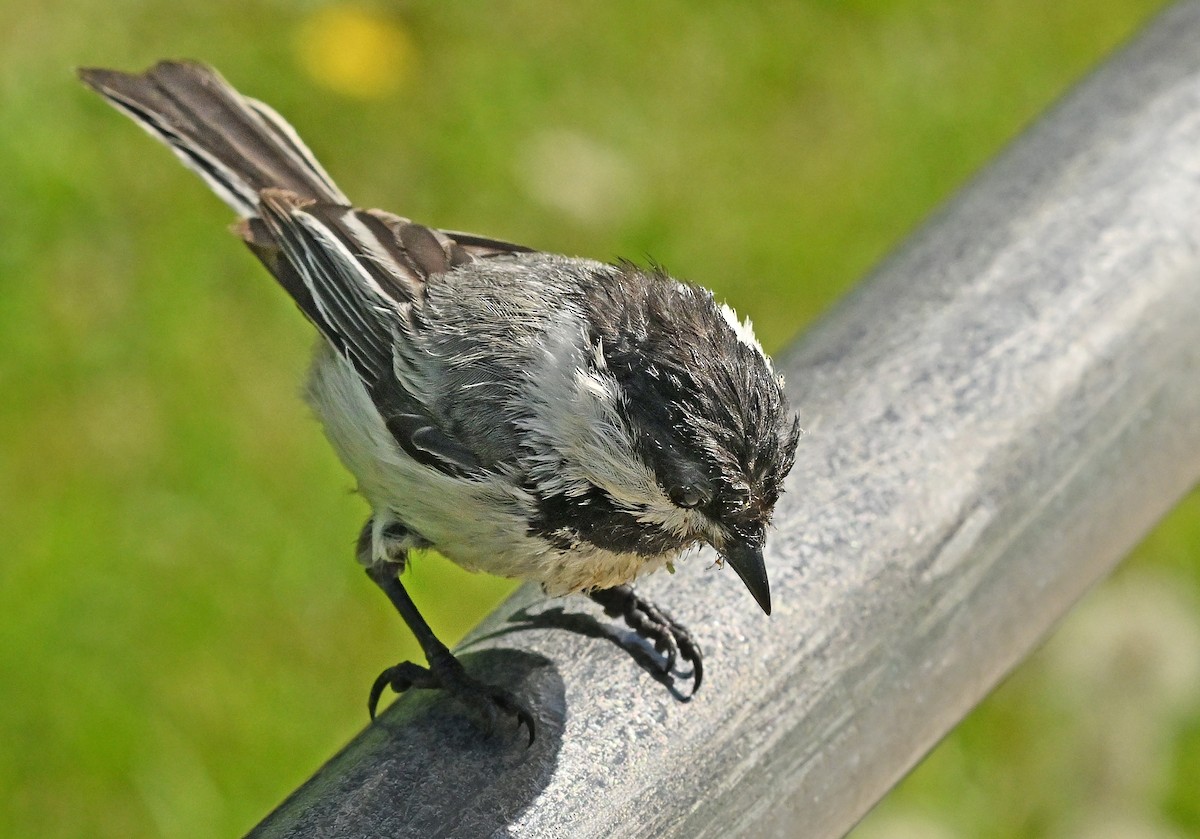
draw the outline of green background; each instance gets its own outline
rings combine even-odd
[[[174,0],[0,2],[0,837],[202,837],[238,834],[249,828],[365,723],[365,688],[381,667],[418,651],[351,557],[364,508],[298,396],[312,330],[225,228],[230,213],[164,151],[73,80],[79,63],[137,69],[161,57],[200,57],[292,119],[350,197],[437,224],[600,259],[652,256],[677,274],[710,286],[754,320],[768,348],[781,348],[1053,100],[1160,8],[1158,0],[744,2],[403,2],[377,6],[280,1],[179,3]],[[1187,836],[1200,834],[1200,496],[1192,494],[1107,585],[1088,598],[1051,642],[997,691],[859,828],[861,837]],[[422,555],[410,573],[415,598],[447,640],[457,639],[511,587]]]

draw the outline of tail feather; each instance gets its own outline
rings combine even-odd
[[[304,199],[344,204],[349,203],[290,125],[270,107],[240,94],[213,69],[197,62],[162,61],[141,75],[96,68],[80,68],[79,78],[167,146],[190,168],[197,172],[242,219],[259,217],[259,193],[266,188],[285,189]]]

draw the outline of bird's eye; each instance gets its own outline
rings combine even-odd
[[[672,487],[669,491],[669,496],[673,504],[682,508],[693,508],[699,506],[705,499],[705,495],[701,489],[693,485],[685,485]]]

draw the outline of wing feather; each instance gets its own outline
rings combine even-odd
[[[412,388],[406,388],[397,376],[397,357],[414,355],[417,331],[411,315],[424,301],[424,274],[417,271],[448,260],[436,237],[411,233],[419,225],[405,223],[391,242],[393,228],[363,211],[348,207],[305,201],[283,190],[264,190],[259,211],[266,230],[278,246],[284,261],[299,277],[313,303],[314,323],[351,363],[363,381],[392,436],[406,453],[422,464],[462,478],[482,469],[474,453],[443,428]],[[403,246],[405,230],[422,251],[414,257]],[[430,240],[443,255],[440,261],[429,252]]]

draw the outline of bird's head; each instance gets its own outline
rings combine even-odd
[[[763,558],[764,536],[794,458],[800,430],[796,419],[788,410],[782,382],[746,322],[739,322],[729,307],[717,303],[709,291],[677,282],[657,269],[645,270],[623,262],[596,283],[585,304],[590,352],[587,386],[608,414],[585,425],[600,431],[590,456],[578,458],[593,490],[574,511],[577,524],[592,515],[595,528],[576,524],[583,537],[598,544],[625,538],[617,548],[656,553],[707,542],[732,566],[766,614],[771,612],[770,590]]]

